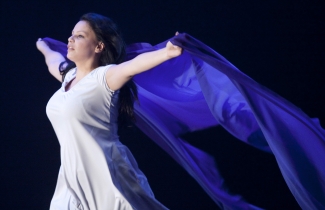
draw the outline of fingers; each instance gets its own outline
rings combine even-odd
[[[48,42],[45,40],[42,39],[42,38],[38,38],[36,43],[41,45],[44,45],[45,44],[46,45],[48,46]],[[43,43],[44,43],[44,44]]]
[[[49,48],[48,43],[44,40],[42,38],[38,38],[36,42],[36,45],[37,49],[41,51],[41,52],[45,50],[43,49],[45,49]]]
[[[172,44],[172,47],[175,49],[181,48],[179,46]]]
[[[178,46],[173,44],[171,41],[168,41],[167,46],[168,46],[174,49],[180,48],[182,48]]]
[[[176,37],[179,33],[180,32],[176,31],[175,35]]]

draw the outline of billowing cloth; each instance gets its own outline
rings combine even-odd
[[[325,133],[317,120],[311,119],[298,108],[289,102],[256,82],[241,72],[223,57],[204,44],[187,34],[180,34],[170,39],[171,42],[183,48],[183,54],[160,65],[148,71],[133,77],[139,89],[140,105],[135,104],[135,110],[137,118],[137,126],[170,155],[196,180],[216,203],[221,209],[260,209],[248,203],[240,196],[230,194],[215,166],[213,158],[184,141],[180,136],[187,132],[218,125],[222,126],[240,140],[264,151],[273,153],[289,188],[299,204],[304,209],[325,209]],[[133,44],[128,49],[128,60],[139,54],[164,47],[166,42],[153,46],[145,43]],[[65,56],[67,51],[62,49],[61,53]],[[57,44],[51,48],[58,51]],[[45,39],[48,43],[53,43],[51,39]]]

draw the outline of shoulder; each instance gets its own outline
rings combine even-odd
[[[115,66],[115,64],[109,64],[111,65],[101,66],[95,69],[91,72],[92,76],[92,77],[96,78],[97,81],[108,90],[112,92],[115,92],[109,88],[106,81],[106,74],[109,74],[110,71],[108,70],[113,66]]]
[[[98,79],[102,81],[103,79],[105,82],[105,78],[106,74],[110,72],[109,69],[113,66],[115,66],[115,64],[109,64],[111,65],[101,66],[95,69],[91,72],[92,76],[97,78]]]
[[[100,76],[98,77],[102,76],[105,76],[107,71],[111,68],[110,67],[114,66],[116,64],[109,64],[111,65],[101,66],[93,70],[92,73],[93,76]]]

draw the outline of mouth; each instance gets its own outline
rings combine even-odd
[[[74,48],[68,45],[67,48],[69,50],[74,50]]]

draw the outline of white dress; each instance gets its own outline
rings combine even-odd
[[[47,114],[51,122],[59,141],[61,149],[61,164],[56,189],[50,205],[50,210],[64,210],[69,209],[98,210],[163,209],[167,209],[155,199],[145,176],[138,168],[137,164],[129,150],[124,145],[120,143],[117,133],[118,99],[118,91],[114,91],[110,90],[106,83],[105,74],[111,65],[96,68],[82,79],[69,90],[65,91],[66,86],[76,75],[76,69],[70,70],[67,74],[61,88],[52,96],[47,105]]]

